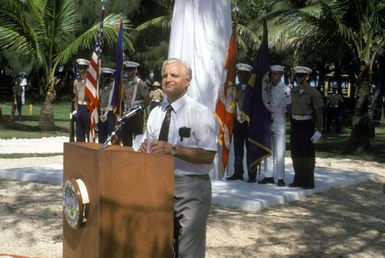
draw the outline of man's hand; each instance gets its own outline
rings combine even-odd
[[[317,130],[316,130],[313,135],[310,139],[313,143],[317,143],[320,139],[322,136],[322,134]]]
[[[140,153],[141,152],[145,152],[149,153],[153,152],[151,150],[151,146],[149,142],[147,141],[149,140],[146,140],[142,142],[139,148]]]
[[[76,119],[77,111],[75,110],[72,112],[70,112],[70,118],[71,120],[74,116]]]
[[[157,141],[153,143],[152,144],[150,148],[151,148],[151,153],[156,153],[167,154],[171,155],[172,154],[171,150],[172,146],[173,145],[167,142],[161,141]]]

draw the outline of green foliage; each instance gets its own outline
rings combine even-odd
[[[11,53],[13,58],[22,59],[31,59],[36,70],[43,69],[47,81],[52,82],[51,88],[53,85],[55,72],[58,65],[65,63],[75,56],[78,52],[84,49],[91,49],[95,43],[98,27],[98,22],[88,30],[84,30],[79,22],[78,7],[76,0],[31,0],[25,1],[1,0],[0,19],[0,49]],[[104,29],[105,39],[104,41],[107,46],[116,46],[117,33],[117,26],[119,19],[119,15],[112,14],[106,17]],[[125,44],[128,50],[132,50],[132,44],[128,35],[130,30],[129,22],[125,19]],[[100,7],[100,2],[96,6]]]

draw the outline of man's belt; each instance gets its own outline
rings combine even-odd
[[[87,105],[88,103],[88,101],[78,101],[78,105]]]
[[[108,110],[108,108],[106,107],[100,107],[100,111],[103,112],[108,111],[106,110],[111,111],[113,110]]]
[[[136,103],[135,102],[130,106],[126,106],[125,108],[125,112],[127,113],[131,111],[133,109],[137,108],[144,105],[142,104],[145,102],[141,101]]]
[[[310,120],[312,119],[312,115],[292,115],[292,119],[301,121],[304,120]]]

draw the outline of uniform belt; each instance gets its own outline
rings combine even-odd
[[[88,103],[88,101],[78,101],[78,105],[87,105]]]
[[[100,107],[100,111],[103,112],[108,111],[106,110],[110,111],[112,111],[107,109],[109,108],[105,107]]]
[[[312,119],[312,115],[292,115],[292,118],[295,120],[300,120],[298,121],[306,120],[310,120]]]

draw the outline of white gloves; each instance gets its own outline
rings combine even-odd
[[[75,110],[76,111],[70,112],[70,118],[71,120],[74,116],[76,118],[77,111]]]
[[[318,130],[316,130],[313,135],[310,139],[313,143],[317,143],[320,139],[322,135]]]

